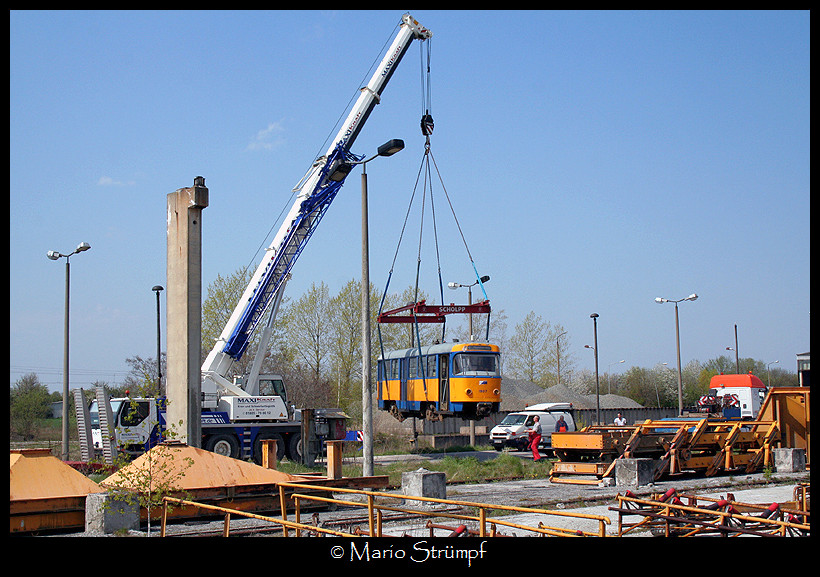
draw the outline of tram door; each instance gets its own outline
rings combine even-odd
[[[449,387],[449,354],[442,354],[438,356],[439,370],[438,369],[439,378],[439,411],[449,411],[450,390]]]

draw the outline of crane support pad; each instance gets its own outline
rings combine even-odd
[[[468,305],[427,305],[425,300],[416,303],[412,303],[402,307],[381,313],[378,317],[378,323],[444,323],[447,314],[474,314],[489,313],[491,309],[488,300]]]

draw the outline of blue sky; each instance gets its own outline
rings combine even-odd
[[[680,304],[682,362],[730,354],[736,323],[740,354],[796,371],[795,354],[809,351],[810,23],[809,12],[732,12],[416,11],[412,15],[433,32],[431,68],[432,114],[436,123],[431,148],[479,273],[492,276],[486,288],[494,309],[508,315],[509,332],[530,310],[567,329],[578,368],[593,369],[591,313],[597,312],[600,370],[624,358],[614,371],[676,360],[673,304],[656,305],[654,297],[681,299],[695,291],[700,299]],[[87,241],[93,249],[71,258],[71,387],[123,380],[127,357],[156,355],[156,302],[151,286],[166,283],[165,196],[204,175],[211,201],[203,216],[203,285],[257,260],[256,252],[290,200],[290,191],[325,145],[400,20],[400,11],[10,12],[10,382],[33,371],[53,390],[61,389],[65,262],[46,259],[47,250],[66,252]],[[383,289],[423,153],[420,51],[412,46],[352,150],[369,156],[384,140],[403,138],[405,151],[369,165],[372,282]],[[347,182],[297,264],[287,294],[298,297],[314,282],[326,282],[332,293],[360,274],[360,192],[358,170]],[[476,277],[437,187],[443,281],[471,282]],[[411,284],[415,274],[418,228],[403,242],[390,290]],[[424,255],[422,281],[437,295],[436,258]],[[467,296],[449,292],[445,299],[463,303]]]

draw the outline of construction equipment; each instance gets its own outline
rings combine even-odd
[[[393,41],[324,155],[315,160],[294,189],[296,198],[215,344],[202,365],[201,400],[202,437],[201,446],[220,454],[240,458],[259,455],[261,442],[267,439],[277,439],[279,458],[286,453],[292,459],[301,461],[303,430],[302,421],[288,403],[285,385],[281,377],[260,374],[262,361],[268,349],[276,314],[293,266],[343,184],[353,165],[365,158],[354,154],[350,150],[399,63],[414,39],[425,40],[432,34],[406,13]],[[164,399],[134,398],[120,406],[113,432],[119,447],[134,455],[141,453],[163,439],[165,432]],[[249,375],[232,375],[234,364],[242,358],[254,332],[267,315],[267,319]],[[329,439],[344,438],[344,429],[338,437],[335,423],[347,416],[334,409],[316,409],[317,424],[325,419]],[[392,141],[379,154],[389,154],[401,141]]]
[[[618,512],[618,537],[646,530],[657,536],[786,536],[810,536],[810,511],[799,501],[764,505],[737,502],[731,493],[720,499],[679,494],[673,488],[662,494],[656,494],[647,499],[638,498],[628,491],[623,495],[618,495],[618,506],[608,508]],[[631,523],[629,519],[637,515],[641,520]]]
[[[659,479],[668,475],[690,470],[710,477],[722,471],[738,471],[750,473],[772,465],[772,449],[777,446],[806,448],[808,464],[809,432],[808,388],[773,389],[767,396],[755,420],[680,417],[676,419],[650,420],[631,426],[589,426],[578,432],[554,433],[552,438],[554,451],[559,460],[553,465],[550,480],[557,483],[597,484],[601,479],[614,476],[617,462],[622,459],[652,459],[654,466],[654,479]],[[781,435],[784,430],[789,431],[788,435]]]

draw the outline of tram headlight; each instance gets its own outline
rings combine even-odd
[[[465,390],[465,394],[468,396],[472,396],[473,394],[472,390],[468,388],[468,389]]]

